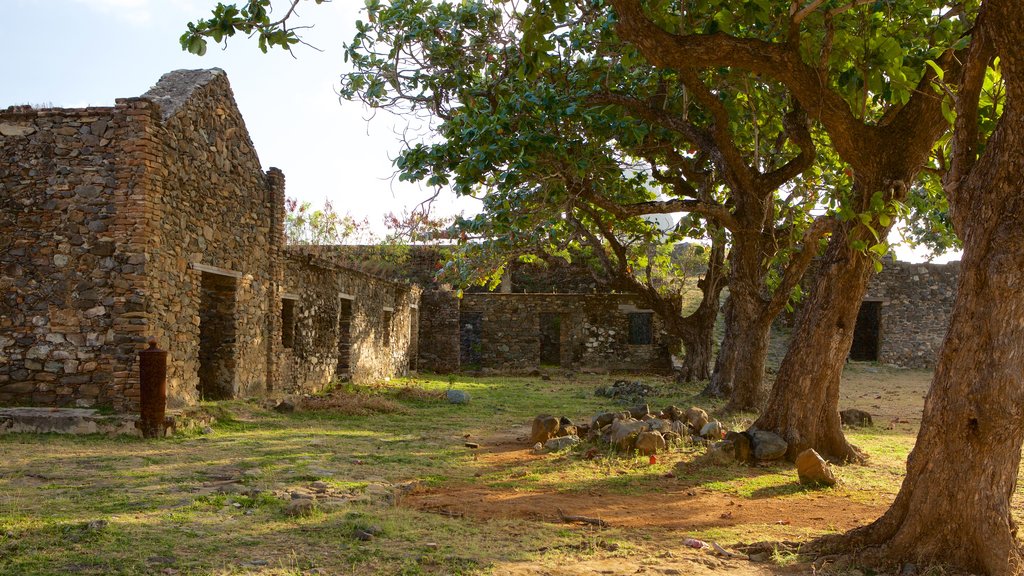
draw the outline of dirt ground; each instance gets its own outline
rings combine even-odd
[[[726,574],[749,575],[822,573],[822,565],[761,563],[716,554],[713,549],[694,550],[682,544],[688,533],[758,526],[783,526],[781,535],[799,538],[802,533],[825,531],[845,531],[871,523],[887,509],[892,499],[890,494],[880,494],[866,502],[847,494],[824,491],[805,498],[743,498],[706,488],[681,478],[692,463],[679,463],[679,474],[669,473],[642,494],[625,494],[599,490],[565,492],[496,488],[467,483],[422,490],[407,497],[403,504],[418,510],[477,521],[517,519],[557,523],[562,513],[599,519],[619,529],[637,530],[658,535],[660,553],[645,560],[610,558],[552,564],[545,562],[497,567],[495,573],[515,575],[538,574]],[[897,432],[916,433],[931,373],[855,363],[847,368],[841,394],[841,408],[860,408],[872,414],[877,428]],[[494,469],[527,467],[550,456],[535,454],[524,442],[530,431],[526,426],[513,432],[477,438],[482,447],[478,457],[481,467]]]

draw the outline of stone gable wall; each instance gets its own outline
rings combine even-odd
[[[155,232],[148,271],[152,333],[169,353],[168,396],[177,404],[191,404],[199,399],[201,280],[204,273],[193,265],[211,266],[240,274],[235,280],[234,341],[234,364],[227,394],[235,398],[264,394],[268,387],[268,342],[273,340],[267,319],[277,312],[273,248],[284,240],[271,234],[277,196],[271,186],[271,179],[262,169],[225,75],[215,71],[183,71],[165,75],[149,94],[152,99],[174,108],[156,129],[154,147],[149,150],[161,178],[156,188],[146,191],[158,200],[159,224]],[[163,96],[182,81],[199,82],[185,102],[172,102]],[[205,77],[193,78],[195,72],[206,72]]]
[[[879,355],[880,362],[899,366],[917,368],[934,368],[938,353],[947,330],[954,300],[956,296],[960,269],[959,261],[946,264],[927,264],[886,261],[882,271],[870,281],[865,300],[882,301]]]

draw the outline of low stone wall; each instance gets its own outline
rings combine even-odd
[[[288,360],[291,365],[281,371],[280,386],[287,392],[305,391],[310,392],[320,390],[336,377],[347,376],[356,382],[369,382],[408,373],[414,329],[412,309],[419,307],[419,289],[410,285],[392,282],[340,266],[327,259],[298,251],[286,250],[284,291],[295,297],[294,342]]]
[[[469,315],[478,315],[480,332],[477,343],[480,367],[511,371],[529,371],[542,365],[542,356],[559,358],[558,365],[567,368],[638,372],[669,372],[670,360],[660,318],[636,306],[633,296],[625,295],[490,293],[491,294],[464,294],[460,310],[463,320]],[[649,344],[630,343],[630,314],[647,314],[650,327]],[[548,327],[542,326],[542,315],[547,316]],[[463,360],[462,369],[471,368]]]

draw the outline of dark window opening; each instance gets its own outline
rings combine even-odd
[[[854,330],[853,342],[851,348],[849,358],[855,361],[879,361],[881,314],[882,303],[878,301],[863,301],[859,310]]]
[[[393,312],[385,310],[383,314],[383,346],[390,346],[391,342],[391,337],[393,316]]]
[[[295,301],[292,299],[283,299],[281,313],[281,342],[284,349],[291,349],[294,347],[295,333]]]
[[[629,327],[629,344],[634,345],[651,345],[653,341],[653,314],[649,312],[628,313]]]

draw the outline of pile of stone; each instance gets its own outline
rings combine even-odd
[[[632,404],[641,403],[649,396],[653,396],[657,393],[656,389],[645,383],[638,381],[619,380],[606,387],[598,387],[595,391],[596,396],[615,399],[625,404]]]
[[[581,438],[609,444],[620,450],[628,452],[636,451],[646,455],[651,455],[667,450],[669,446],[687,440],[694,442],[708,442],[721,439],[725,433],[725,428],[719,421],[710,419],[705,411],[696,407],[684,411],[675,406],[670,406],[656,414],[652,413],[648,404],[641,404],[620,412],[607,412],[596,415],[589,424],[575,424],[566,417],[557,418],[546,414],[537,416],[533,422],[530,441],[536,450],[556,451],[578,444]]]

